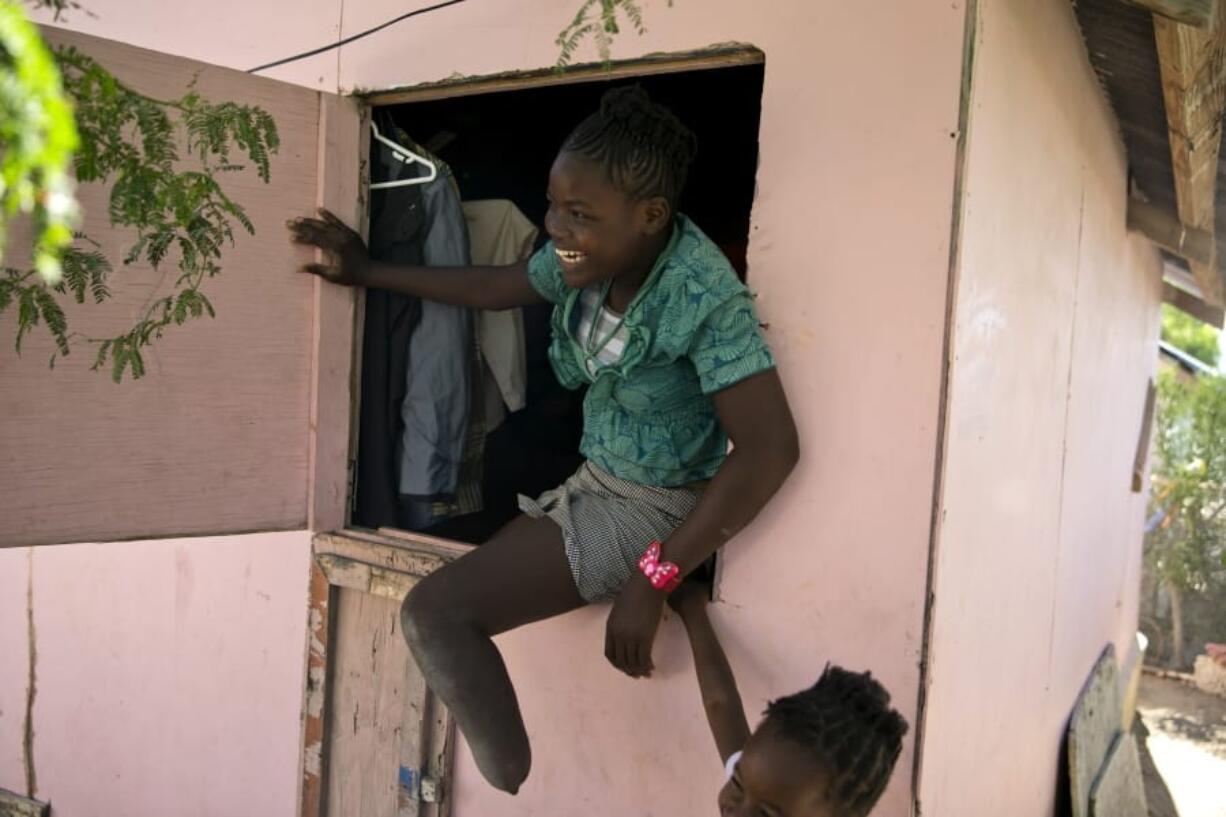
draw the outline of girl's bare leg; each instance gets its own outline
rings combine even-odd
[[[526,778],[531,767],[531,752],[516,695],[502,658],[490,637],[523,625],[565,613],[586,604],[576,589],[565,551],[560,528],[551,520],[521,516],[512,521],[488,542],[421,581],[406,597],[401,613],[404,634],[430,689],[446,704],[469,743],[478,768],[492,786],[514,794]]]

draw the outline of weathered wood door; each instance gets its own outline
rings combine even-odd
[[[316,535],[312,589],[303,804],[303,817],[443,817],[449,813],[449,783],[455,731],[451,717],[426,687],[402,637],[399,614],[401,600],[416,581],[467,550],[467,546],[388,531],[376,533],[346,531]]]

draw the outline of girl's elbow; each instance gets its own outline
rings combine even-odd
[[[799,435],[794,423],[788,423],[781,431],[779,439],[776,444],[777,456],[782,472],[785,476],[791,473],[799,462],[801,454]]]
[[[788,424],[759,437],[751,443],[734,443],[735,450],[741,450],[744,456],[753,461],[755,471],[771,481],[781,482],[788,477],[800,460],[800,442],[794,426]]]

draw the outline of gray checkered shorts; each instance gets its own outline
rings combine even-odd
[[[589,603],[614,597],[637,568],[637,562],[652,541],[667,539],[693,509],[701,495],[699,488],[664,488],[640,485],[616,477],[587,461],[564,484],[543,494],[535,500],[519,495],[519,508],[532,518],[548,517],[556,522],[562,530],[567,556],[578,592]]]

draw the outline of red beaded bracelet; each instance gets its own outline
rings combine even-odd
[[[661,550],[661,542],[653,541],[639,560],[639,568],[648,579],[654,589],[672,592],[681,584],[681,575],[680,568],[674,562],[660,562]]]

